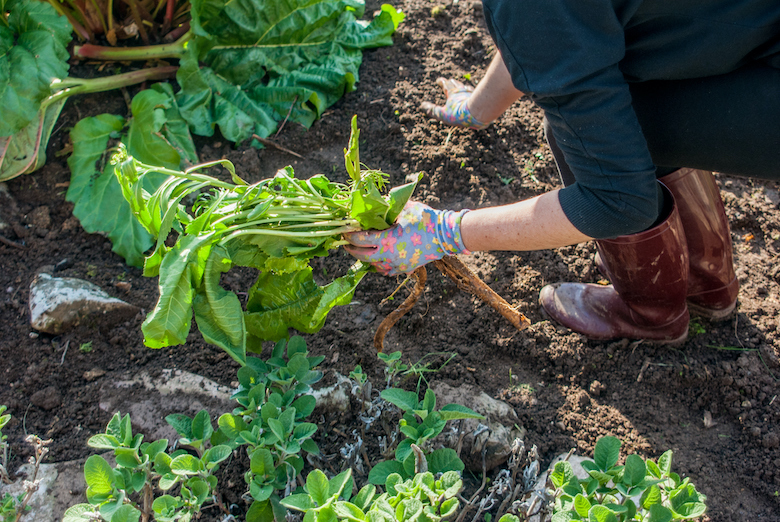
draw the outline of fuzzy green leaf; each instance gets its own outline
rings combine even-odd
[[[445,421],[470,418],[479,419],[483,419],[484,416],[464,406],[456,404],[449,404],[444,406],[439,410],[440,418]]]
[[[630,455],[626,458],[622,482],[626,485],[630,487],[636,486],[643,481],[647,473],[647,469],[644,460],[637,455]]]
[[[84,474],[88,489],[88,496],[93,495],[102,496],[109,495],[113,491],[114,475],[112,468],[104,458],[98,455],[92,455],[86,461],[84,467]]]
[[[435,450],[426,456],[428,464],[428,469],[433,473],[440,473],[450,471],[462,471],[464,468],[464,464],[461,459],[457,456],[457,452],[451,448],[441,448],[436,450]]]
[[[614,466],[618,462],[620,449],[622,442],[615,437],[610,436],[606,436],[598,439],[594,452],[594,460],[596,464],[601,471],[606,471]]]
[[[329,490],[328,480],[325,474],[320,470],[315,468],[307,477],[306,484],[308,492],[314,502],[321,507],[325,505],[330,497]]]
[[[394,388],[389,388],[384,390],[380,393],[381,398],[393,404],[401,409],[401,410],[406,411],[412,410],[417,408],[419,404],[417,393]]]

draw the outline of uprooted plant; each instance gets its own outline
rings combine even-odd
[[[295,178],[291,166],[278,171],[274,177],[250,184],[238,177],[230,161],[220,160],[180,171],[143,164],[127,154],[123,148],[115,155],[116,171],[123,193],[137,219],[156,240],[156,245],[144,264],[144,276],[159,276],[160,299],[143,324],[146,345],[156,348],[185,343],[193,312],[199,329],[207,341],[223,348],[236,360],[244,365],[246,350],[260,352],[260,341],[286,338],[290,326],[304,333],[312,333],[320,329],[328,312],[335,306],[350,302],[356,286],[370,268],[358,262],[346,274],[321,287],[314,280],[309,260],[343,244],[342,233],[363,228],[386,228],[393,223],[414,190],[416,181],[394,188],[382,195],[387,176],[380,171],[360,168],[357,123],[353,117],[349,148],[345,150],[345,161],[350,180],[348,184],[335,183],[321,174],[305,180]],[[245,313],[238,297],[219,285],[220,274],[235,266],[252,267],[262,271],[249,291]],[[220,164],[230,172],[232,183],[202,173],[206,168]],[[162,174],[167,177],[152,195],[144,189],[145,178]],[[182,202],[190,195],[198,197],[191,211],[187,212]],[[179,234],[171,248],[165,243],[171,233]]]

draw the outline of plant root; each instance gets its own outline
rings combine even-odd
[[[383,341],[386,334],[398,320],[406,314],[415,304],[424,290],[427,279],[427,272],[425,266],[420,266],[409,276],[415,280],[415,284],[410,294],[399,307],[388,315],[380,324],[374,337],[374,346],[380,354],[383,350]]]
[[[531,325],[529,319],[510,304],[487,285],[456,256],[445,256],[444,258],[433,262],[434,266],[443,274],[453,280],[460,290],[466,291],[479,298],[497,311],[520,331]],[[389,314],[380,324],[374,337],[374,346],[380,354],[383,350],[383,341],[386,334],[395,323],[412,308],[423,291],[427,280],[427,269],[423,266],[416,269],[410,276],[416,281],[411,293],[398,308]]]
[[[531,325],[530,320],[511,305],[487,285],[456,256],[445,256],[444,258],[433,262],[436,267],[445,275],[454,281],[460,289],[466,291],[479,298],[498,312],[520,331]]]

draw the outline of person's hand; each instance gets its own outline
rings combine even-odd
[[[468,106],[468,101],[473,92],[473,88],[453,79],[438,78],[437,83],[444,91],[447,97],[446,102],[444,106],[438,106],[428,102],[422,102],[421,107],[430,117],[448,124],[465,128],[477,129],[477,130],[486,128],[490,123],[484,123],[476,119],[471,113]]]
[[[458,212],[436,210],[420,202],[410,201],[401,212],[394,225],[384,231],[373,230],[348,233],[343,236],[352,244],[344,247],[348,252],[361,261],[368,262],[384,275],[394,275],[411,272],[420,266],[448,255],[463,253],[468,254],[460,234],[460,222],[462,217],[468,210]]]

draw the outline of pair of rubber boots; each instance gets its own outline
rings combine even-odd
[[[683,342],[688,336],[689,310],[709,319],[723,319],[735,309],[739,284],[734,273],[730,229],[717,185],[711,172],[685,168],[674,172],[660,179],[666,198],[665,219],[659,224],[643,232],[597,242],[598,253],[596,263],[600,271],[611,280],[611,285],[560,283],[545,286],[540,292],[540,302],[548,314],[559,323],[592,339],[603,340],[622,338],[644,339],[662,343]]]

